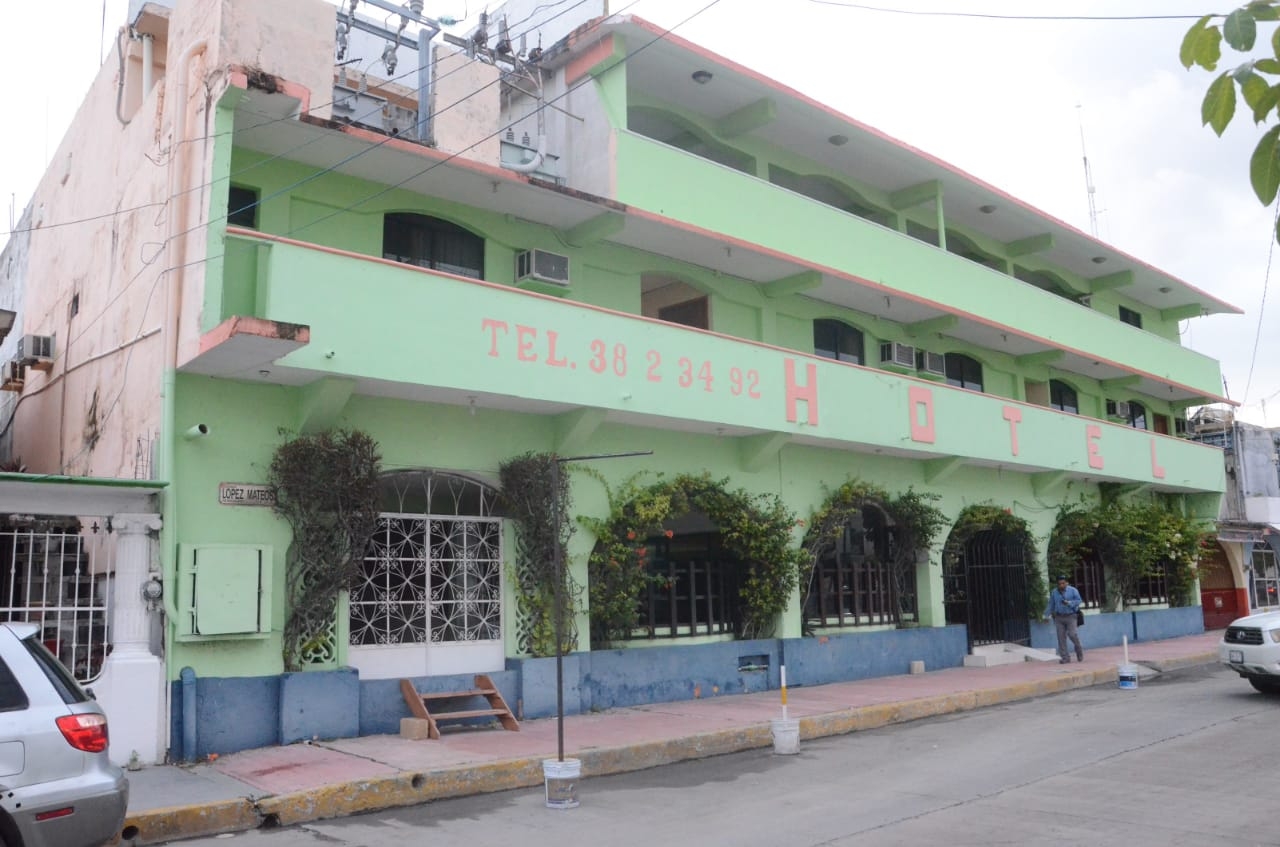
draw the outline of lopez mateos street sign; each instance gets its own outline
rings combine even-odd
[[[259,506],[274,506],[276,499],[276,493],[274,488],[268,485],[244,483],[223,482],[219,484],[218,493],[218,501],[220,505]]]

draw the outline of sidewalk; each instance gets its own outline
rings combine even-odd
[[[446,732],[440,740],[410,741],[390,734],[249,750],[193,765],[149,767],[129,774],[131,789],[124,845],[141,845],[267,826],[281,826],[433,800],[543,785],[542,760],[557,756],[557,721],[553,718],[522,722],[519,732],[489,729]],[[788,690],[788,716],[800,719],[801,740],[845,733],[1101,684],[1115,686],[1124,651],[1118,646],[1088,650],[1084,663],[1026,662],[982,668],[958,668]],[[772,745],[769,720],[780,715],[779,691],[658,704],[564,718],[565,757],[580,758],[583,779]],[[1160,672],[1215,662],[1220,631],[1128,646],[1130,660],[1145,678]],[[1133,696],[1133,692],[1117,690],[1117,697]]]

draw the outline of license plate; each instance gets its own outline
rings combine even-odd
[[[1242,650],[1231,650],[1229,653],[1229,661],[1233,663],[1243,663],[1244,659]]]

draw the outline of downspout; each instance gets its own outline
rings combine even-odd
[[[180,192],[188,173],[188,156],[185,149],[187,134],[187,84],[193,58],[207,53],[207,40],[201,39],[189,46],[178,61],[177,95],[174,102],[172,150],[168,174],[169,203],[168,232],[166,240],[167,266],[164,272],[172,275],[164,286],[166,306],[162,337],[165,353],[162,383],[161,474],[169,483],[162,495],[161,560],[162,572],[174,577],[163,593],[164,611],[170,623],[164,629],[166,654],[171,650],[173,629],[179,619],[175,599],[178,564],[176,551],[177,525],[176,490],[173,478],[175,460],[176,378],[178,343],[177,334],[183,290],[186,231],[186,196]],[[171,686],[165,686],[167,703],[171,693]]]

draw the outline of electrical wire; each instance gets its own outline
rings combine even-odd
[[[144,265],[102,308],[65,346],[68,347],[85,334],[92,325],[105,316],[107,310],[132,286],[163,252],[164,247],[173,239],[186,236],[217,221],[225,221],[228,215],[252,208],[268,199],[291,191],[297,187],[336,170],[340,166],[397,138],[396,136],[389,136],[376,143],[288,186],[283,187],[270,195],[246,206],[241,210],[230,211],[226,214],[189,228],[168,238],[150,261],[144,261]],[[413,180],[473,149],[488,140],[503,133],[509,128],[530,116],[524,115],[441,160],[414,174],[399,183],[356,201],[324,217],[289,231],[287,236],[334,216],[353,210],[361,205]],[[623,58],[618,64],[622,64],[672,33],[680,27],[717,5],[722,0],[712,0],[705,6],[643,44]],[[154,282],[142,317],[144,321],[152,297],[161,280],[169,273],[223,258],[225,254],[206,256],[180,265],[166,268],[161,271]],[[122,379],[120,389],[107,410],[99,420],[99,426],[104,425],[118,405],[126,388]],[[562,99],[592,80],[589,76],[541,105],[539,109]],[[7,434],[16,419],[16,411],[23,398],[19,397],[0,433],[0,438]],[[605,18],[601,22],[621,14],[642,0],[633,0],[627,6]],[[445,108],[451,108],[493,84],[489,83]],[[88,445],[66,462],[74,462],[88,449]],[[47,384],[31,394],[39,394],[57,380],[50,380]],[[65,368],[58,379],[66,375]],[[132,355],[132,346],[129,353],[129,360]]]
[[[875,6],[836,0],[807,0],[814,4],[881,13],[928,17],[946,17],[997,20],[1030,21],[1120,21],[1118,22],[1163,20],[1196,21],[1204,15],[1119,15],[1115,16],[1095,15],[1014,15],[970,12],[914,10]]]
[[[2,237],[70,226],[97,221],[134,211],[166,206],[172,197],[165,200],[142,204],[124,209],[68,220],[18,228],[11,227],[8,231],[0,232]],[[179,197],[214,186],[221,182],[233,180],[249,172],[282,158],[286,158],[293,153],[326,137],[321,134],[294,147],[221,177],[183,189],[173,197]],[[177,144],[196,143],[229,136],[233,136],[287,121],[297,121],[293,115],[287,115],[268,119],[251,125],[217,133],[212,133],[181,140]],[[438,82],[475,64],[479,59],[473,59],[435,77]],[[567,14],[589,0],[576,0],[571,6],[544,20],[540,26]],[[397,82],[418,74],[419,70],[416,67],[381,82],[387,83]],[[358,123],[382,110],[380,105],[352,120]],[[463,101],[498,83],[496,80],[471,92]],[[544,4],[537,9],[550,8],[570,2],[570,0],[559,0],[551,4]],[[311,106],[312,111],[334,105],[336,100]],[[518,26],[533,18],[533,12],[511,26]],[[518,34],[524,36],[536,29],[532,27]],[[458,101],[438,112],[442,112],[462,101]],[[170,148],[163,155],[171,155],[174,148]],[[378,60],[373,59],[370,66]],[[120,59],[123,63],[123,52]],[[121,119],[123,124],[129,123]]]
[[[1247,401],[1259,349],[1262,331],[1271,265],[1278,233],[1280,233],[1280,201],[1277,201],[1276,210],[1268,236],[1269,245],[1267,263],[1264,275],[1261,299],[1259,307],[1258,321],[1245,390],[1241,398],[1242,402]]]

